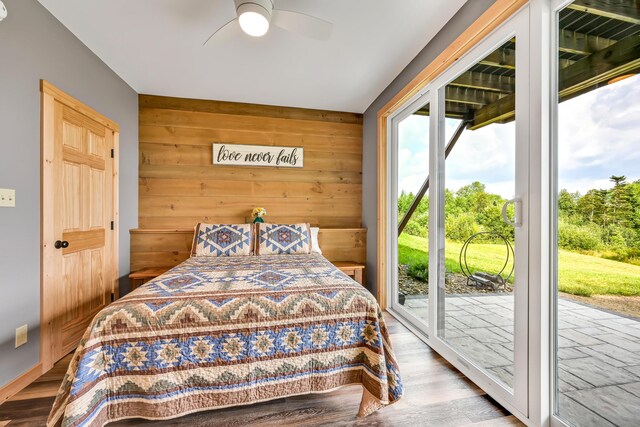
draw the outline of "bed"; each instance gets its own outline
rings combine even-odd
[[[403,386],[382,314],[374,297],[365,289],[335,267],[319,253],[306,254],[223,257],[193,257],[105,308],[93,320],[74,355],[50,414],[48,425],[79,426],[101,426],[113,421],[127,418],[168,419],[199,411],[249,404],[301,394],[327,392],[345,385],[361,384],[363,393],[358,415],[365,416],[402,398]]]

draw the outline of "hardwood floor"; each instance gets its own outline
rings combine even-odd
[[[198,413],[173,420],[161,421],[128,420],[115,423],[110,426],[135,426],[139,425],[199,427],[210,426],[251,426],[272,427],[295,426],[304,427],[329,425],[333,427],[346,426],[435,426],[439,427],[470,426],[478,427],[523,425],[443,359],[422,342],[390,315],[385,315],[405,386],[405,395],[399,402],[363,419],[355,419],[361,395],[361,386],[349,386],[330,393],[294,397],[248,406]],[[43,426],[71,356],[67,356],[56,364],[54,368],[0,407],[0,427]]]

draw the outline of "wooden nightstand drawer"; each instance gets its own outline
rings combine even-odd
[[[334,262],[333,264],[343,272],[354,279],[357,282],[362,285],[366,284],[365,283],[364,275],[365,265],[363,264],[352,262]]]
[[[149,267],[134,272],[129,275],[129,277],[132,281],[132,290],[162,274],[173,267]]]

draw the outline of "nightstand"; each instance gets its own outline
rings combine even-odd
[[[357,282],[362,285],[364,285],[364,275],[365,265],[363,264],[352,262],[334,262],[333,264],[343,272],[354,279]]]
[[[132,281],[132,290],[162,274],[173,267],[149,267],[134,272],[129,275],[129,277]]]

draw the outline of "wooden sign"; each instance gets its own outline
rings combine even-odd
[[[265,166],[295,168],[302,168],[304,163],[304,149],[301,147],[288,147],[245,145],[233,144],[213,143],[213,165],[220,165],[249,166]]]

